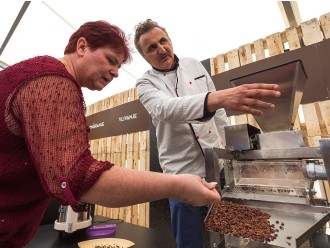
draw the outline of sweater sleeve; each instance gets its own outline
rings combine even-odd
[[[93,186],[103,172],[111,168],[112,164],[95,160],[90,153],[88,139],[88,128],[84,114],[84,108],[81,90],[69,79],[57,76],[46,76],[32,81],[21,87],[17,94],[12,106],[21,124],[22,131],[35,166],[44,189],[50,196],[54,197],[63,205],[67,205],[71,202],[69,202],[61,187],[61,178],[66,178],[69,183],[71,191],[75,199],[79,199],[89,188]]]

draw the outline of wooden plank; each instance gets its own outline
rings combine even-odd
[[[139,170],[139,132],[137,132],[133,134],[133,147],[132,145],[133,153],[133,161],[132,168],[136,170]],[[139,205],[141,204],[136,204],[138,205],[134,205],[132,209],[132,223],[137,224],[138,224],[139,214]]]
[[[102,153],[102,139],[98,139],[98,144],[97,155],[103,154]]]
[[[150,168],[150,163],[149,158],[150,160],[150,153],[149,155],[150,151],[150,130],[146,130],[145,132],[146,136],[146,148],[147,152],[146,157],[147,162],[146,165],[146,170],[148,170],[149,172]]]
[[[322,200],[325,200],[326,202],[327,198],[326,193],[323,181],[321,180],[316,180],[314,183],[314,187],[313,187],[316,193],[314,197],[314,198]]]
[[[234,49],[228,52],[227,51],[228,67],[230,69],[236,68],[240,66],[240,63],[238,53],[238,49]]]
[[[301,19],[300,15],[296,1],[278,1],[278,3],[280,10],[282,14],[283,19],[286,25],[286,27],[295,26],[299,25],[301,23]]]
[[[107,161],[108,161],[113,164],[113,160],[111,158],[110,148],[109,150],[106,155],[107,155]]]
[[[230,116],[228,119],[228,125],[236,125],[235,116]]]
[[[93,150],[91,151],[93,156],[97,155],[98,153],[99,139],[95,139],[97,140],[93,140]]]
[[[94,210],[95,215],[102,215],[102,210],[103,206],[97,205],[95,205],[95,212]]]
[[[150,131],[148,130],[145,131],[146,150],[145,159],[146,157],[145,165],[146,165],[145,169],[146,171],[150,171]],[[149,227],[150,225],[150,203],[148,202],[146,203],[145,204],[145,227]]]
[[[120,166],[121,168],[121,163],[120,158],[121,160],[120,152],[117,150],[119,145],[118,145],[120,141],[118,136],[114,136],[116,137],[112,137],[113,149],[113,162],[115,166]],[[121,219],[123,219],[123,211],[122,213],[121,208],[113,208],[112,211],[112,218]]]
[[[107,214],[108,212],[106,207],[103,207],[102,210],[102,216],[108,217]]]
[[[137,93],[137,89],[135,88],[133,88],[129,90],[129,101],[133,101],[138,99]]]
[[[101,110],[102,112],[102,106],[103,108],[102,101],[98,101],[96,104],[96,113],[100,112]]]
[[[109,150],[109,148],[108,144],[109,146],[108,137],[106,137],[102,139],[102,153],[106,154]]]
[[[90,115],[91,115],[91,105],[90,105],[86,107],[85,115],[86,117]]]
[[[298,112],[295,119],[293,127],[294,130],[301,130],[300,122],[299,117],[299,112]]]
[[[146,171],[146,164],[148,160],[147,158],[148,154],[146,153],[147,147],[147,140],[146,131],[142,131],[141,133],[140,131],[140,147],[139,151],[140,155],[140,171]],[[142,226],[146,226],[147,223],[146,218],[146,212],[147,211],[146,204],[148,203],[144,203],[139,205],[139,213],[138,224]]]
[[[330,12],[326,14],[325,14],[321,16],[320,15],[319,21],[320,19],[320,26],[323,33],[325,39],[326,39],[330,38]]]
[[[330,100],[325,101],[319,102],[317,104],[320,114],[320,127],[324,127],[325,128],[321,128],[321,135],[324,136],[330,136]]]
[[[238,51],[239,55],[239,59],[240,63],[241,66],[252,63],[253,62],[251,46],[250,44],[246,44],[244,45],[239,47]]]
[[[266,41],[269,53],[269,56],[274,56],[279,54],[284,53],[284,48],[280,33],[275,33],[266,37]]]
[[[124,104],[129,102],[129,91],[124,91],[123,93],[122,91],[123,99],[123,100],[121,104]]]
[[[106,161],[107,157],[107,153],[102,153],[101,156],[101,161]]]
[[[123,167],[128,168],[127,161],[127,142],[128,144],[127,138],[127,134],[123,135],[122,134],[121,147],[121,162]],[[124,208],[124,221],[131,223],[131,206],[128,206]]]
[[[140,146],[140,140],[139,142],[140,136],[140,132],[137,132],[133,134],[133,169],[139,170],[139,164],[140,152],[139,154]]]
[[[329,182],[325,180],[323,182],[325,191],[326,193],[327,201],[330,202],[330,189]]]
[[[145,144],[144,140],[145,138],[144,136],[145,132],[143,131],[144,132],[140,132],[140,147],[139,151],[140,157],[139,155],[140,160],[139,167],[141,171],[145,171],[145,161],[146,163],[145,153],[146,147],[145,149]],[[141,203],[143,204],[139,204],[139,213],[138,224],[142,226],[145,226],[146,224],[146,208],[145,203]]]
[[[210,76],[213,76],[217,74],[215,62],[215,58],[213,57],[211,57],[210,60],[210,73],[211,71]]]
[[[110,144],[111,142],[110,157],[110,162],[114,164],[115,165],[116,165],[115,160],[115,153],[116,155],[115,149],[118,137],[117,136],[114,136],[110,137],[111,141]]]
[[[127,152],[127,134],[124,134],[120,136],[122,136],[121,145],[121,161],[124,167],[125,166],[126,168]],[[124,101],[120,103],[123,104],[124,104],[128,102],[129,100],[129,91],[124,91],[126,92],[122,92],[122,99]]]
[[[311,104],[306,104],[302,105],[303,112],[305,120],[306,126],[307,137],[320,136],[321,136],[321,132],[317,114],[316,108],[314,103],[309,103]]]
[[[134,135],[135,134],[131,133],[127,135],[127,168],[129,169],[133,169],[133,162],[134,164],[133,157],[133,149]]]
[[[134,88],[135,96],[135,100],[138,100],[139,98],[137,88]]]
[[[115,162],[114,155],[115,157],[115,149],[116,143],[115,145],[117,138],[117,136],[113,136],[111,137],[110,138],[110,142],[111,146],[110,151],[110,162],[116,165]],[[112,96],[110,98],[109,104],[109,108],[113,108],[114,107],[116,103],[115,102],[115,98],[116,97]]]
[[[330,185],[329,181],[325,180],[324,179],[323,184],[325,190],[325,194],[328,202],[330,202]]]
[[[245,115],[247,116],[247,123],[257,128],[261,129],[253,115],[249,114]]]
[[[118,165],[119,163],[121,167],[124,168],[126,167],[126,146],[127,136],[126,134],[124,135],[119,135],[118,138],[118,142],[116,148],[116,154],[118,161]],[[129,92],[125,91],[117,94],[116,93],[117,101],[117,106],[119,106],[127,102],[128,100],[128,93]],[[119,219],[125,220],[129,220],[130,222],[130,216],[126,216],[127,211],[128,212],[127,208],[131,208],[129,206],[127,207],[123,207],[119,208]]]
[[[120,161],[120,155],[119,157],[118,155],[117,146],[118,148],[118,136],[115,136],[111,137],[111,162],[116,166],[121,166]],[[113,208],[112,211],[112,218],[118,219],[119,217],[119,208]],[[118,160],[118,156],[119,158]]]
[[[303,41],[306,46],[313,44],[314,44],[323,40],[323,34],[319,25],[318,19],[314,18],[310,20],[302,23],[301,26],[303,34]]]
[[[297,20],[297,25],[300,25],[302,21],[302,19],[300,15],[300,11],[299,10],[297,1],[291,1],[292,10],[293,10],[295,16],[296,22]]]
[[[258,61],[264,59],[265,57],[264,41],[263,39],[259,39],[255,41],[254,40],[253,45],[254,51],[256,59],[256,61]]]
[[[121,167],[125,167],[124,166],[121,160],[121,148],[122,136],[120,135],[121,136],[117,136],[117,138],[115,146],[115,151],[114,158],[115,164]],[[118,218],[123,220],[124,218],[124,208],[120,207],[122,208],[119,208]]]
[[[112,208],[106,208],[106,217],[111,218],[112,218]]]
[[[301,48],[301,38],[300,40],[299,35],[296,27],[289,27],[291,28],[287,28],[285,32],[290,51],[300,48]]]
[[[87,115],[90,115],[94,113],[94,105],[96,104],[93,104],[89,106],[89,114]]]
[[[225,64],[225,58],[224,54],[219,54],[221,55],[217,55],[215,59],[215,64],[216,74],[218,74],[226,71]]]
[[[109,109],[107,107],[107,101],[108,100],[104,99],[100,102],[102,102],[102,111]]]
[[[89,148],[92,155],[93,155],[94,144],[94,140],[90,140],[92,141],[89,141],[89,145],[90,147]]]
[[[282,1],[278,1],[278,5],[280,9],[280,11],[284,21],[286,27],[289,27],[290,26],[289,22],[284,6]]]
[[[123,166],[123,167],[127,168],[127,135],[125,134],[126,135],[122,135],[121,150],[122,148],[121,155],[121,162]],[[131,223],[131,206],[128,206],[124,208],[124,220],[127,222]]]
[[[241,115],[235,116],[235,124],[237,125],[241,124],[245,124],[248,123],[248,119],[246,114]]]
[[[133,143],[134,135],[135,134],[131,133],[127,135],[127,169],[133,169],[133,162],[134,164],[133,157]],[[127,221],[128,214],[130,217],[129,222],[135,224],[137,224],[137,212],[135,212],[137,209],[137,207],[133,207],[138,205],[134,205],[130,207],[129,213],[126,213],[126,217],[125,221]]]
[[[109,154],[111,150],[111,137],[107,137],[105,138],[106,140],[106,153]],[[107,154],[107,161],[112,162],[109,160],[110,156],[109,158]]]
[[[134,204],[136,205],[131,206],[131,223],[136,224],[138,224],[138,204]],[[131,166],[132,170],[133,169],[136,167],[135,164],[138,160],[138,158],[135,159],[134,150],[134,143],[139,141],[134,141],[136,138],[134,137],[138,137],[138,133],[134,133],[130,135],[133,136],[133,141],[132,140],[133,146],[133,162]],[[136,88],[132,88],[129,92],[129,97],[130,101],[137,100],[138,100],[137,90]],[[131,142],[128,142],[128,144],[131,144]]]
[[[145,203],[145,218],[146,222],[145,223],[145,227],[149,228],[150,226],[150,203],[146,202],[148,203]]]
[[[95,113],[95,104],[92,104],[86,107],[86,111],[85,116],[88,116]]]
[[[318,147],[320,146],[319,141],[321,138],[321,136],[308,136],[304,138],[305,144],[307,144],[307,146],[312,147]]]

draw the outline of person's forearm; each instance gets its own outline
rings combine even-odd
[[[148,202],[169,197],[174,197],[176,182],[175,176],[171,175],[166,175],[161,173],[151,172],[146,173],[140,171],[124,169],[114,165],[110,170],[104,172],[96,183],[81,199],[81,201],[98,204],[109,207],[116,207],[132,205],[143,202]]]

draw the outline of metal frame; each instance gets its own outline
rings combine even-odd
[[[31,2],[32,1],[25,1],[18,14],[15,20],[6,37],[2,45],[1,44],[0,53],[0,57],[3,52],[10,39],[18,25],[25,13],[28,7]],[[4,68],[8,67],[8,64],[2,61],[0,61],[0,67],[4,69]]]

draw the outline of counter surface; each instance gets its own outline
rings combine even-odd
[[[94,220],[92,225],[105,224],[117,224],[116,234],[111,237],[126,239],[131,241],[135,244],[134,248],[169,248],[166,239],[165,235],[160,231],[116,220],[108,220],[107,218],[100,216],[95,216]],[[65,233],[54,229],[54,224],[47,224],[45,225],[40,225],[39,229],[34,237],[26,247],[27,248],[41,248],[39,247],[48,248],[78,248],[78,242],[88,240],[85,234],[85,229],[78,230],[73,233]]]

